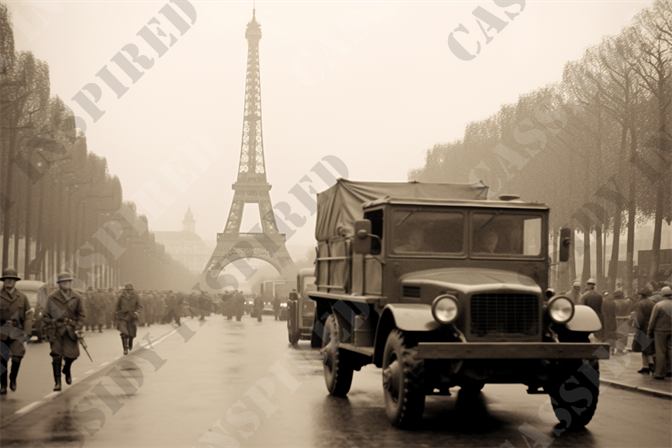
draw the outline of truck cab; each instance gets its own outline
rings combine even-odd
[[[297,344],[299,340],[311,340],[313,326],[315,319],[315,302],[308,297],[308,292],[316,290],[315,279],[315,272],[314,268],[306,268],[299,270],[297,276],[297,289],[290,292],[289,296],[287,312],[288,315],[287,322],[289,342],[293,345]]]
[[[332,395],[345,395],[349,390],[354,371],[371,362],[382,369],[386,411],[395,427],[413,427],[422,415],[426,395],[450,395],[449,388],[459,385],[463,391],[476,393],[487,383],[521,383],[528,386],[528,393],[549,393],[560,420],[568,409],[573,415],[567,426],[579,427],[588,423],[593,414],[599,387],[598,359],[609,357],[604,345],[589,342],[589,334],[602,328],[598,316],[590,309],[556,294],[548,287],[549,255],[549,207],[517,200],[488,200],[485,185],[351,182],[341,179],[330,189],[318,195],[316,290],[307,293],[316,303],[317,311],[312,333],[313,345],[322,345],[326,385]],[[572,390],[582,386],[593,394],[584,401],[585,406],[568,405],[560,389]],[[563,230],[563,258],[568,254],[569,235]],[[583,368],[580,384],[564,384]]]

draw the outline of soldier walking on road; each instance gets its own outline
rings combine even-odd
[[[273,310],[274,312],[274,316],[276,321],[279,320],[280,308],[281,303],[279,297],[275,296],[272,301]]]
[[[26,352],[26,345],[30,337],[34,320],[34,312],[27,297],[15,288],[16,281],[20,280],[15,269],[9,268],[4,270],[0,279],[3,283],[3,287],[0,293],[0,324],[2,328],[0,335],[0,395],[7,394],[7,369],[9,358],[12,360],[9,387],[13,392],[18,387],[16,382],[21,361]]]
[[[604,328],[604,322],[602,314],[602,302],[603,298],[595,289],[596,284],[594,279],[590,278],[587,283],[587,291],[582,295],[580,299],[580,303],[588,306],[594,310],[600,319],[603,328]],[[600,330],[601,331],[595,333],[595,337],[600,341],[604,340],[603,329]]]
[[[617,349],[616,340],[617,342],[616,327],[616,308],[613,296],[606,292],[605,293],[602,302],[601,311],[603,322],[604,339],[609,343],[611,354],[616,354]]]
[[[132,350],[133,344],[133,340],[136,336],[137,330],[136,325],[136,321],[138,317],[138,311],[141,307],[138,296],[135,292],[131,283],[127,283],[124,289],[118,297],[115,316],[118,321],[118,328],[121,334],[124,355],[128,354],[128,350]]]
[[[663,381],[665,377],[672,377],[671,361],[672,355],[672,288],[665,286],[661,290],[664,299],[655,305],[652,311],[647,333],[650,338],[653,337],[655,341],[655,351],[656,355],[654,379]]]
[[[61,391],[61,371],[62,361],[65,361],[62,370],[67,384],[71,384],[71,364],[79,357],[78,334],[81,334],[83,322],[85,318],[83,301],[80,295],[71,289],[73,278],[68,272],[58,274],[57,281],[59,288],[50,295],[42,312],[45,333],[50,343],[53,371],[55,383],[54,391]]]
[[[258,322],[262,322],[263,306],[263,299],[260,295],[254,298],[253,307],[255,316],[256,315]]]

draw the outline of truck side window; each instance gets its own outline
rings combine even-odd
[[[372,246],[371,255],[379,255],[381,252],[381,243],[383,236],[383,210],[375,210],[364,213],[364,218],[370,220],[372,225],[372,234],[376,235],[381,239],[379,240],[372,237]]]

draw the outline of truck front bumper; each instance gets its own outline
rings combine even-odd
[[[486,343],[456,342],[440,343],[420,342],[417,346],[417,352],[416,357],[420,359],[448,359],[452,360],[475,359],[609,359],[609,345],[605,343],[532,343],[498,342]]]

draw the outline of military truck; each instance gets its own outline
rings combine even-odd
[[[297,274],[297,290],[293,291],[289,293],[287,326],[289,342],[293,345],[297,344],[299,340],[311,340],[315,315],[315,302],[308,297],[308,291],[315,290],[315,272],[314,268],[303,268]]]
[[[525,383],[528,392],[549,394],[555,413],[565,428],[583,427],[593,418],[599,391],[599,360],[610,356],[606,344],[591,343],[588,336],[602,327],[598,316],[588,306],[574,305],[568,297],[556,294],[548,287],[549,257],[549,208],[542,204],[522,202],[511,195],[489,200],[486,185],[358,182],[339,179],[333,187],[318,194],[316,284],[316,290],[306,292],[317,304],[311,344],[323,347],[325,384],[332,395],[343,396],[349,392],[354,372],[371,363],[381,368],[386,413],[394,426],[411,429],[422,417],[426,395],[450,395],[449,388],[460,385],[460,394],[477,394],[486,383]],[[560,261],[569,259],[570,229],[562,229]]]

